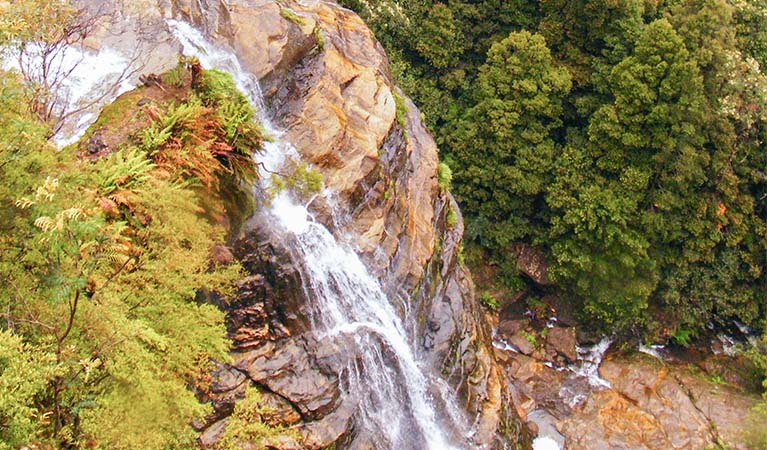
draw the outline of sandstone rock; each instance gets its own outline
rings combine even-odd
[[[604,362],[599,374],[612,383],[613,389],[590,393],[586,401],[559,422],[558,427],[567,439],[567,447],[573,449],[693,449],[706,448],[718,442],[734,449],[745,449],[742,439],[743,414],[758,400],[747,396],[731,387],[713,384],[686,366],[665,365],[645,355],[635,355]]]
[[[498,326],[497,331],[499,337],[503,339],[508,339],[520,330],[523,329],[529,325],[529,321],[525,319],[519,319],[517,320],[505,320],[501,322]]]
[[[549,329],[546,338],[546,346],[551,348],[556,352],[564,356],[569,362],[575,362],[577,358],[576,343],[576,330],[572,327],[560,327],[556,326]]]
[[[600,369],[600,375],[612,383],[613,389],[633,402],[640,408],[653,416],[666,435],[668,448],[701,448],[708,444],[713,438],[707,418],[703,416],[673,376],[669,375],[669,369],[663,366],[656,366],[653,361],[643,358],[635,358],[630,365],[619,365],[610,361],[604,362]]]
[[[264,412],[261,413],[261,417],[264,422],[271,426],[288,425],[293,425],[301,421],[301,416],[289,402],[283,398],[273,393],[265,392],[261,394],[260,408],[264,408]]]
[[[298,442],[291,436],[282,435],[276,437],[270,442],[265,445],[265,450],[305,450],[306,447],[302,445]],[[260,446],[253,449],[256,450],[260,450]]]
[[[313,449],[322,449],[340,440],[345,434],[349,433],[352,427],[352,417],[353,409],[347,405],[342,404],[335,411],[318,421],[307,422],[301,427],[300,431],[303,437],[304,446]]]
[[[713,385],[698,374],[684,371],[676,376],[678,381],[688,393],[699,411],[704,414],[713,426],[712,428],[719,440],[733,450],[744,450],[748,448],[743,441],[744,414],[757,404],[757,399],[752,396],[748,396],[734,387],[719,384]]]
[[[532,408],[543,407],[560,416],[568,411],[562,402],[560,392],[566,381],[567,373],[553,369],[541,361],[518,353],[511,353],[509,362],[504,364],[506,372],[513,386],[512,393],[516,391],[522,406],[530,399],[534,403],[527,405]]]
[[[225,245],[219,243],[214,245],[211,249],[210,254],[210,260],[213,265],[230,265],[234,260],[234,256],[231,250]]]
[[[321,418],[335,408],[340,392],[335,375],[324,373],[315,366],[305,344],[298,338],[291,338],[275,343],[268,343],[257,349],[237,356],[235,366],[247,372],[250,379],[267,387],[287,400],[309,419]]]
[[[667,440],[663,430],[658,421],[653,415],[635,406],[631,401],[614,391],[608,390],[591,394],[576,415],[567,418],[560,422],[558,427],[562,434],[566,436],[568,448],[573,450],[602,449],[668,449],[673,448]],[[690,446],[689,448],[703,448]]]

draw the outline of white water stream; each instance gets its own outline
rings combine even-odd
[[[121,94],[135,87],[127,75],[131,65],[130,59],[116,51],[106,46],[97,52],[74,45],[63,47],[49,58],[47,69],[49,78],[55,79],[56,111],[61,110],[61,114],[75,112],[64,120],[61,130],[54,136],[54,142],[60,149],[77,141],[97,118],[99,109]],[[13,56],[13,52],[5,55],[0,66],[6,70],[11,69],[19,71],[24,67],[32,80],[43,80],[43,68],[42,47],[30,44],[24,57],[20,60]]]
[[[268,221],[278,227],[300,266],[305,292],[312,303],[314,331],[320,339],[333,339],[348,352],[348,361],[340,376],[348,398],[357,402],[354,418],[356,432],[362,431],[379,449],[446,450],[467,447],[467,429],[455,415],[453,400],[444,398],[443,383],[419,364],[403,323],[378,282],[367,269],[353,249],[338,240],[320,223],[316,221],[306,207],[294,199],[289,192],[281,192],[260,214],[270,215]],[[169,21],[170,29],[183,45],[185,55],[198,57],[204,68],[216,68],[232,74],[241,90],[249,96],[261,115],[259,119],[274,141],[265,143],[264,153],[257,158],[269,171],[262,171],[262,181],[268,185],[272,172],[277,172],[287,157],[297,158],[298,154],[295,148],[283,139],[283,133],[273,126],[266,114],[257,79],[243,70],[233,52],[214,46],[195,29],[183,22]]]

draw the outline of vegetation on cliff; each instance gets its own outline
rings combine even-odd
[[[264,137],[254,121],[254,110],[226,73],[203,71],[190,90],[195,61],[187,61],[167,77],[176,79],[174,84],[144,86],[123,95],[105,110],[80,142],[60,151],[47,141],[51,129],[27,100],[31,94],[15,73],[0,71],[0,254],[0,421],[0,448],[181,448],[193,448],[197,435],[189,423],[208,414],[210,407],[200,401],[209,385],[212,360],[227,361],[229,348],[222,311],[203,300],[209,295],[226,297],[242,274],[238,263],[212,258],[214,244],[222,242],[231,223],[226,206],[236,199],[236,190],[256,177],[252,154],[260,149]]]

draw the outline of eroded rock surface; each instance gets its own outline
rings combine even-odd
[[[489,332],[478,306],[470,276],[457,260],[463,229],[462,221],[448,226],[445,217],[451,209],[461,218],[452,196],[437,187],[437,147],[421,121],[418,109],[397,90],[389,73],[387,56],[359,16],[331,2],[300,3],[257,0],[233,2],[223,9],[220,2],[208,2],[206,15],[196,2],[174,1],[169,12],[197,24],[214,38],[236,50],[246,69],[259,76],[270,111],[302,156],[321,171],[326,185],[337,194],[333,200],[338,206],[334,216],[318,201],[316,215],[338,234],[349,235],[390,295],[403,297],[417,319],[416,332],[422,346],[419,353],[457,387],[469,417],[477,417],[475,444],[501,447],[505,441],[514,442],[524,433],[510,405],[509,394],[491,350]],[[247,372],[251,379],[289,400],[307,421],[306,442],[311,448],[328,445],[348,431],[349,417],[343,410],[344,401],[333,390],[337,382],[332,379],[332,350],[316,348],[318,343],[300,336],[306,329],[296,317],[292,324],[282,320],[291,335],[259,345],[237,344],[251,349],[239,356],[238,368]],[[263,342],[268,329],[278,329],[257,305],[233,314],[244,318],[234,336]],[[396,120],[397,102],[406,107],[405,122]],[[308,315],[304,305],[294,305],[284,311],[303,311]],[[303,391],[316,390],[318,398],[304,398]],[[269,346],[266,356],[252,357]],[[292,378],[284,373],[302,374]],[[287,7],[298,19],[283,10]]]
[[[724,445],[732,449],[746,449],[743,439],[743,416],[758,400],[732,386],[713,383],[698,368],[666,363],[644,354],[609,358],[600,366],[599,375],[611,384],[611,388],[596,388],[588,384],[587,380],[576,377],[568,370],[557,370],[545,361],[508,351],[497,350],[511,382],[515,404],[521,417],[531,422],[531,428],[554,439],[563,441],[567,449],[645,449],[650,450],[673,449],[700,449]],[[555,429],[540,429],[553,424]]]

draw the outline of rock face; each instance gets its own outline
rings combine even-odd
[[[701,371],[690,367],[665,363],[644,354],[618,357],[604,361],[599,370],[599,375],[611,384],[611,388],[593,388],[583,379],[579,379],[566,371],[557,371],[538,359],[498,349],[500,358],[513,385],[513,396],[520,416],[537,424],[538,432],[564,444],[567,449],[645,449],[649,450],[713,448],[717,446],[734,449],[746,449],[742,440],[743,415],[755,404],[756,399],[730,386],[712,383]]]
[[[165,18],[189,21],[215,42],[235,50],[244,68],[259,78],[271,114],[304,159],[318,168],[335,197],[314,202],[316,216],[338,235],[349,236],[370,269],[376,273],[388,295],[402,299],[419,345],[417,353],[456,388],[467,414],[474,422],[474,441],[478,448],[507,448],[524,444],[525,432],[511,404],[508,389],[492,352],[489,330],[480,311],[470,276],[458,260],[464,224],[452,196],[437,187],[437,147],[422,123],[417,108],[398,91],[393,82],[384,51],[358,15],[331,2],[302,2],[267,0],[157,0],[132,0],[121,6],[125,17],[133,17],[155,30],[163,30]],[[343,448],[353,427],[350,404],[341,391],[335,362],[340,350],[312,337],[302,280],[287,250],[262,227],[253,224],[232,247],[250,274],[239,283],[237,298],[231,302],[229,330],[234,343],[235,364],[220,368],[212,397],[216,412],[209,418],[200,442],[211,446],[225,429],[228,415],[248,384],[255,383],[266,392],[286,424],[297,424],[305,448],[322,448],[334,443]],[[180,48],[168,32],[156,31],[151,39],[162,44],[162,49],[146,53],[155,73],[175,63],[175,48]]]

